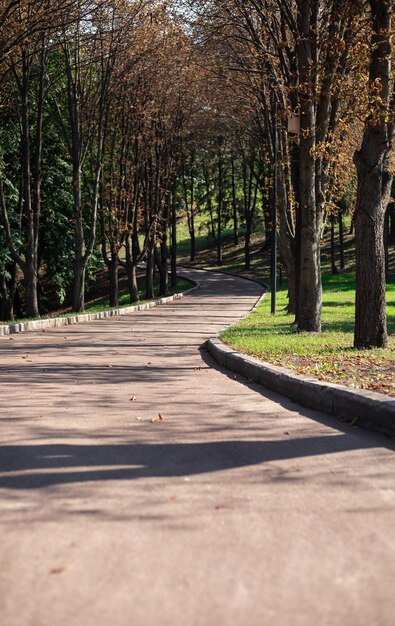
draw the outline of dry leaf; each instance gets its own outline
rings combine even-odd
[[[130,401],[134,402],[138,400],[138,396],[134,395],[130,398]]]
[[[157,418],[155,418],[151,420],[153,424],[154,423],[161,422],[165,421],[164,417],[159,413]]]

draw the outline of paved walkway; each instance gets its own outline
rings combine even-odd
[[[395,546],[395,455],[388,439],[343,425],[322,414],[314,414],[214,367],[200,347],[204,340],[248,311],[260,295],[258,285],[232,277],[193,271],[188,274],[202,283],[200,289],[179,302],[128,317],[0,339],[1,446],[0,451],[0,621],[2,626],[326,626],[381,626],[394,624]],[[151,422],[161,414],[165,420]]]

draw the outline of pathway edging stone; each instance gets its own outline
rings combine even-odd
[[[99,312],[79,314],[73,316],[48,318],[10,324],[0,325],[0,336],[2,336],[38,330],[45,330],[47,329],[94,321],[116,316],[121,316],[126,315],[140,311],[154,308],[160,305],[167,304],[182,298],[200,287],[197,282],[193,287],[185,291],[144,303],[115,309],[111,309]]]
[[[210,354],[220,365],[294,401],[302,406],[334,415],[361,427],[380,432],[395,437],[395,399],[369,390],[351,389],[335,383],[323,382],[311,377],[294,374],[292,371],[237,352],[215,337],[208,340],[207,347]]]

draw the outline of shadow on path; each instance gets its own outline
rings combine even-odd
[[[72,444],[17,445],[0,447],[0,487],[14,489],[39,489],[54,485],[111,480],[130,480],[151,477],[174,477],[216,472],[288,459],[322,455],[375,447],[375,442],[362,441],[358,438],[340,434],[326,436],[270,441],[223,441],[202,443],[148,444],[150,443],[128,444],[76,445]],[[6,475],[17,472],[25,472],[18,475]]]

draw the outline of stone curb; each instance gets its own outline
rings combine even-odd
[[[151,309],[163,304],[166,304],[182,298],[200,287],[198,282],[195,286],[185,291],[145,303],[116,309],[111,309],[95,313],[78,314],[73,316],[41,319],[5,325],[0,325],[0,336],[2,336],[33,331],[65,326],[104,319],[111,317],[127,315],[139,311]]]
[[[352,424],[391,436],[395,436],[395,399],[378,393],[366,390],[354,390],[338,384],[322,382],[314,378],[295,374],[284,367],[276,366],[236,352],[217,338],[210,338],[207,343],[208,350],[212,357],[221,365],[236,373],[240,374],[250,380],[260,384],[273,391],[289,398],[295,402],[308,408],[335,415]]]

